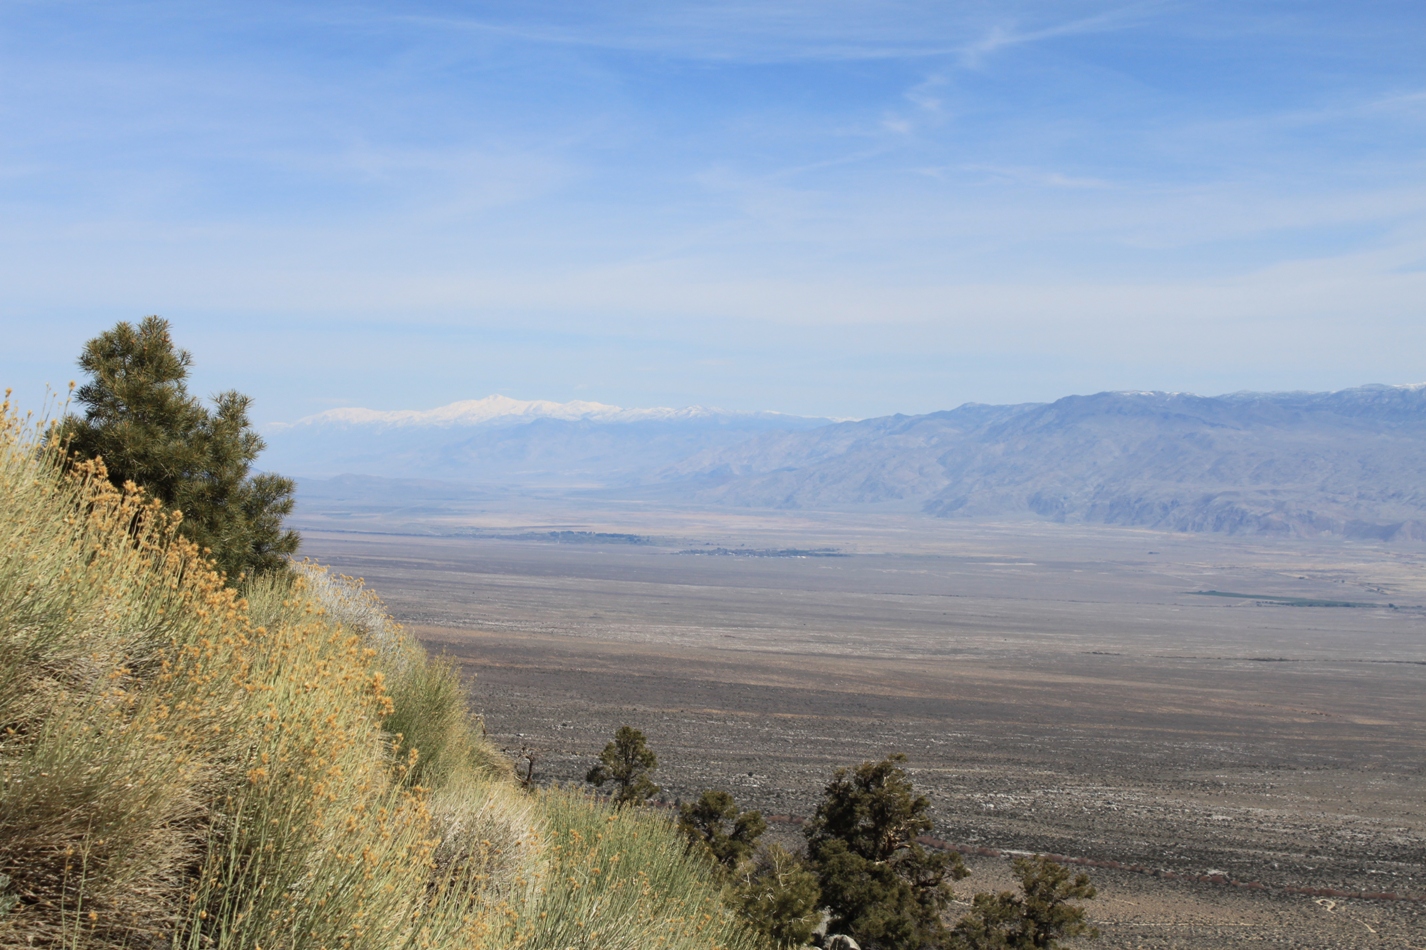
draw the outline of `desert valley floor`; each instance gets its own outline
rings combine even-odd
[[[494,506],[438,515],[329,502],[303,511],[304,553],[368,582],[418,638],[461,663],[490,734],[513,755],[532,756],[538,781],[578,782],[614,729],[625,723],[642,728],[661,761],[657,776],[669,801],[717,786],[778,819],[774,832],[793,840],[833,768],[900,751],[935,810],[937,837],[963,847],[973,873],[958,893],[1009,886],[1007,853],[1038,850],[1085,860],[1101,895],[1089,906],[1105,947],[1426,947],[1426,603],[1426,547],[1227,538],[1041,524],[970,525],[915,518],[664,513],[636,508],[531,512]]]

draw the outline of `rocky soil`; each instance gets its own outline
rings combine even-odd
[[[1351,549],[1208,548],[1152,536],[1131,559],[1120,541],[1069,533],[1036,540],[1033,560],[985,534],[963,542],[967,550],[827,558],[688,557],[657,549],[329,536],[322,557],[371,581],[421,639],[461,662],[491,735],[546,782],[579,782],[602,744],[624,723],[643,729],[661,760],[657,777],[669,802],[715,786],[780,819],[773,832],[792,845],[833,769],[899,751],[934,808],[937,838],[966,850],[974,874],[958,891],[1009,887],[1009,854],[1046,851],[1084,862],[1101,892],[1090,908],[1106,947],[1426,947],[1426,618],[1418,555]],[[1293,606],[1293,598],[1362,604],[1351,608]],[[1226,599],[1194,593],[1209,589],[1261,595]]]

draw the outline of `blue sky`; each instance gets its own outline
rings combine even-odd
[[[33,407],[47,383],[65,384],[82,341],[119,320],[162,313],[194,357],[199,391],[235,387],[255,396],[258,421],[287,420],[338,405],[420,409],[497,392],[523,399],[589,399],[629,406],[698,404],[843,416],[938,410],[967,401],[1019,402],[1108,389],[1318,389],[1426,379],[1426,4],[1406,3],[797,2],[721,3],[316,3],[0,2],[0,379]]]

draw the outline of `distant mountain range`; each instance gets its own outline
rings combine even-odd
[[[335,410],[268,433],[272,450],[263,463],[301,475],[359,474],[489,484],[595,488],[676,503],[810,509],[910,510],[941,518],[1027,518],[1154,527],[1168,530],[1426,540],[1426,386],[1369,386],[1332,393],[1241,393],[1215,397],[1156,392],[1124,392],[1065,397],[1052,403],[997,406],[969,404],[950,411],[843,422],[766,413],[727,413],[714,410],[628,410],[592,403],[522,403],[499,396],[419,414]]]
[[[270,446],[261,463],[277,471],[317,477],[356,474],[405,479],[435,479],[468,484],[584,488],[635,485],[658,479],[660,473],[695,454],[738,443],[769,431],[792,432],[826,425],[831,421],[768,412],[731,412],[703,407],[631,409],[591,402],[521,401],[498,395],[423,411],[382,411],[354,408],[328,410],[290,424],[273,425],[263,433]]]

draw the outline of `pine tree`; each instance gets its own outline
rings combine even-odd
[[[657,756],[647,748],[645,735],[639,730],[626,725],[618,730],[613,741],[607,744],[600,754],[600,762],[590,769],[585,780],[599,788],[609,782],[615,785],[614,800],[616,804],[631,804],[642,805],[660,791],[660,787],[652,782],[649,776],[657,767]]]
[[[805,830],[811,863],[817,872],[823,900],[832,913],[830,929],[852,936],[865,948],[880,950],[911,950],[943,944],[947,931],[940,917],[952,896],[950,882],[969,875],[958,855],[929,852],[915,839],[932,828],[927,798],[917,795],[901,765],[906,758],[898,753],[878,763],[865,762],[854,770],[838,769],[826,787],[823,800]]]
[[[187,391],[186,382],[192,361],[190,354],[173,346],[167,321],[152,315],[134,326],[124,321],[87,343],[78,364],[90,378],[75,395],[85,414],[64,419],[59,432],[73,454],[83,459],[102,457],[110,479],[117,487],[131,481],[170,509],[182,512],[181,533],[208,552],[218,568],[232,580],[281,569],[301,541],[295,531],[283,529],[283,519],[293,508],[294,483],[289,479],[270,474],[250,475],[252,463],[265,446],[247,419],[251,399],[233,390],[219,394],[211,411]]]
[[[705,849],[724,868],[731,871],[753,853],[759,838],[766,829],[766,822],[760,812],[753,810],[740,812],[732,796],[727,791],[705,790],[697,802],[681,804],[678,827],[691,842]]]
[[[1022,897],[1007,891],[994,894],[982,893],[975,895],[971,911],[957,922],[950,946],[958,950],[1050,950],[1060,946],[1062,940],[1083,936],[1092,939],[1099,936],[1098,930],[1087,922],[1084,909],[1068,901],[1093,899],[1097,892],[1086,873],[1071,875],[1067,868],[1044,856],[1016,858],[1012,866],[1021,885]]]
[[[820,893],[816,875],[797,857],[776,844],[771,844],[759,850],[753,859],[742,863],[736,871],[733,895],[744,917],[778,947],[802,947],[810,942],[822,916],[819,911]]]

